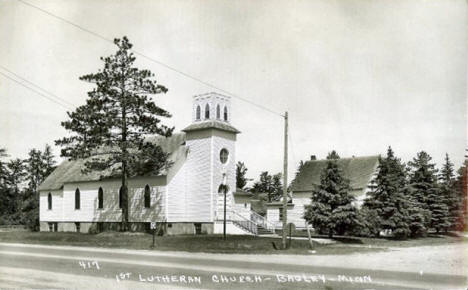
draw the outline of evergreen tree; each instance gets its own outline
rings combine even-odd
[[[304,217],[306,221],[321,233],[326,233],[331,238],[335,234],[343,235],[347,232],[351,232],[359,223],[358,212],[352,203],[355,198],[349,194],[351,190],[350,183],[344,176],[342,170],[339,166],[337,161],[339,157],[334,150],[327,157],[328,160],[325,167],[321,173],[321,182],[319,186],[313,190],[311,198],[311,204],[306,205]]]
[[[62,126],[75,134],[56,141],[57,145],[63,145],[61,155],[72,159],[87,158],[85,164],[87,171],[111,169],[113,176],[122,178],[122,230],[128,230],[128,178],[139,175],[156,174],[170,165],[167,159],[168,155],[158,146],[146,141],[149,135],[171,136],[173,129],[161,124],[161,117],[167,118],[171,116],[168,112],[158,106],[147,96],[167,92],[167,88],[156,83],[154,76],[149,70],[142,70],[134,67],[135,57],[131,51],[132,45],[125,36],[123,39],[115,39],[114,44],[118,47],[118,51],[113,55],[101,59],[104,63],[104,68],[96,73],[79,77],[84,81],[95,84],[95,88],[89,92],[86,104],[77,108],[74,112],[68,114],[70,120],[62,122]]]
[[[412,169],[410,176],[410,194],[415,206],[421,207],[426,213],[424,220],[424,227],[434,229],[438,232],[449,228],[448,209],[438,187],[437,180],[437,171],[435,168],[435,164],[431,163],[432,158],[426,152],[422,151],[409,163]]]
[[[55,161],[49,145],[46,145],[44,151],[33,149],[28,152],[28,157],[25,161],[25,167],[27,173],[25,177],[28,183],[28,185],[24,192],[23,200],[21,209],[22,215],[22,223],[32,230],[38,230],[39,226],[39,194],[38,187],[47,177],[51,173],[55,167]]]
[[[455,191],[460,201],[460,210],[455,224],[456,228],[453,230],[462,231],[466,231],[467,229],[466,219],[467,215],[467,203],[468,193],[467,195],[468,187],[468,173],[467,166],[465,165],[461,167],[457,170],[457,175],[455,183]]]
[[[6,164],[5,181],[5,202],[6,202],[4,215],[11,224],[15,224],[19,223],[20,219],[20,215],[19,210],[21,203],[21,193],[20,186],[24,180],[26,174],[24,165],[23,160],[17,158],[11,160]]]
[[[238,161],[236,165],[236,187],[243,190],[247,183],[246,173],[247,171],[248,170],[243,162]]]
[[[4,161],[2,160],[3,158],[8,156],[5,148],[0,148],[0,224],[2,223],[3,217],[6,214],[8,206],[8,188],[6,185],[6,167]]]
[[[444,163],[441,169],[439,176],[441,195],[448,209],[448,217],[449,227],[446,228],[446,230],[450,229],[454,230],[460,228],[459,221],[458,217],[462,214],[461,211],[462,207],[460,195],[457,192],[455,186],[455,178],[453,165],[450,160],[448,154],[446,154]]]
[[[410,226],[409,205],[405,198],[406,190],[407,190],[405,165],[399,159],[395,157],[392,149],[390,146],[387,151],[387,158],[379,158],[378,174],[372,181],[371,191],[368,194],[368,198],[365,199],[363,207],[367,217],[371,220],[369,232],[378,235],[383,230],[390,230],[395,238],[407,238],[410,233]]]
[[[4,185],[4,179],[6,171],[5,166],[5,165],[2,159],[8,156],[7,152],[5,148],[0,148],[0,186]]]

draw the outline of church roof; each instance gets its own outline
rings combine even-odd
[[[110,177],[111,169],[109,169],[102,171],[93,171],[87,174],[83,174],[80,170],[84,167],[85,159],[81,159],[77,160],[65,160],[50,174],[40,186],[38,190],[56,190],[62,188],[65,183],[93,181],[98,181]],[[185,133],[177,133],[168,138],[160,136],[154,136],[147,139],[150,142],[161,146],[162,150],[170,154],[168,161],[175,162],[187,148],[184,146],[185,138]],[[162,171],[161,175],[165,175],[167,173]]]
[[[364,157],[355,157],[338,159],[338,164],[342,169],[346,178],[350,180],[350,185],[353,190],[358,190],[365,189],[368,185],[377,168],[379,160],[379,156],[366,156]],[[308,191],[312,191],[314,187],[320,184],[320,177],[322,170],[326,166],[327,160],[313,160],[305,162],[305,163],[295,179],[293,180],[291,188],[293,192]]]
[[[213,128],[214,128],[225,131],[235,133],[239,133],[241,132],[229,124],[223,121],[211,120],[206,120],[208,121],[204,121],[196,122],[190,125],[181,131],[187,132],[206,129]]]

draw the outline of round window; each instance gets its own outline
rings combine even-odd
[[[228,161],[229,153],[227,149],[223,148],[220,152],[220,159],[221,163],[225,164]]]

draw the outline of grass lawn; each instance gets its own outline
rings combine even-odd
[[[293,240],[290,249],[283,251],[275,250],[272,245],[272,241],[279,247],[282,239],[247,236],[229,236],[225,242],[221,235],[181,235],[179,236],[168,236],[156,237],[156,243],[155,250],[181,251],[196,252],[226,253],[261,254],[311,254],[308,240]],[[94,235],[90,234],[59,232],[0,232],[0,242],[79,246],[137,249],[150,249],[152,238],[151,234],[135,233],[106,232]],[[391,247],[427,245],[460,242],[466,242],[467,238],[443,237],[430,237],[432,238],[404,241],[397,241],[382,239],[372,239],[364,238],[350,241],[346,240],[341,241],[338,239],[336,244],[326,245],[315,244],[315,255],[344,254],[385,250],[385,247]]]
[[[338,236],[334,236],[333,240],[337,241],[337,245],[341,244],[352,245],[356,246],[359,245],[365,246],[390,247],[403,247],[426,246],[464,242],[468,242],[468,238],[466,237],[457,235],[453,233],[442,234],[430,233],[427,237],[423,238],[412,239],[404,240],[400,240],[389,238],[368,238],[360,237]],[[293,237],[308,237],[307,231],[298,230],[293,233]],[[327,235],[322,235],[312,234],[312,238],[323,238],[328,239]],[[281,235],[282,231],[277,229],[277,234]]]

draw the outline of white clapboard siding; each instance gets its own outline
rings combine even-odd
[[[273,207],[269,207],[268,209],[267,207],[267,211],[266,218],[267,216],[267,221],[271,223],[277,227],[279,227],[281,226],[281,222],[279,219],[279,208],[277,207],[271,208]]]
[[[66,184],[62,190],[54,191],[53,198],[53,211],[47,210],[47,191],[40,193],[40,221],[47,221],[72,222],[118,222],[122,220],[122,211],[119,207],[119,190],[121,185],[120,180],[114,180],[110,181],[77,183]],[[129,221],[134,222],[147,222],[161,220],[164,218],[165,190],[163,177],[152,178],[148,177],[133,180],[129,180]],[[151,197],[151,208],[147,209],[144,208],[144,201],[143,192],[146,184],[148,184],[152,190]],[[100,186],[103,190],[103,209],[98,209],[98,192]],[[80,209],[75,209],[75,192],[77,188],[80,190]]]
[[[181,222],[185,221],[185,210],[186,196],[185,198],[186,187],[187,163],[185,163],[175,174],[170,180],[166,190],[167,198],[166,205],[167,203],[167,211],[166,216],[168,222]]]
[[[186,143],[189,148],[189,152],[186,163],[186,178],[187,184],[183,200],[184,208],[185,207],[183,221],[198,222],[211,222],[211,216],[210,212],[211,208],[211,180],[210,176],[211,170],[211,150],[212,138],[209,137],[205,138],[199,138],[188,141]]]
[[[129,222],[145,222],[164,221],[165,217],[165,186],[155,186],[150,188],[150,207],[145,209],[144,202],[144,195],[145,189],[141,187],[132,189],[130,193],[129,214]]]
[[[216,219],[216,213],[219,219],[219,212],[223,217],[224,205],[224,194],[220,194],[218,190],[223,181],[223,173],[225,173],[227,178],[226,182],[229,189],[227,194],[226,205],[227,211],[230,211],[234,204],[234,198],[233,193],[236,189],[236,170],[235,147],[235,140],[232,134],[228,134],[223,132],[218,132],[213,137],[213,148],[212,153],[213,157],[212,162],[212,184],[214,199],[212,210],[213,210],[213,219]],[[227,149],[229,153],[228,163],[222,164],[220,160],[220,152],[223,148]]]
[[[311,200],[310,197],[311,193],[303,193],[293,196],[293,201],[294,207],[290,209],[288,209],[288,222],[293,222],[297,229],[298,228],[303,228],[307,225],[306,224],[304,217],[305,209],[305,205],[310,204]]]
[[[39,203],[40,209],[40,221],[54,221],[61,220],[63,215],[63,197],[62,190],[55,190],[53,191],[46,191],[40,192],[40,199]],[[50,193],[52,197],[52,208],[50,211],[48,208],[48,194]]]

